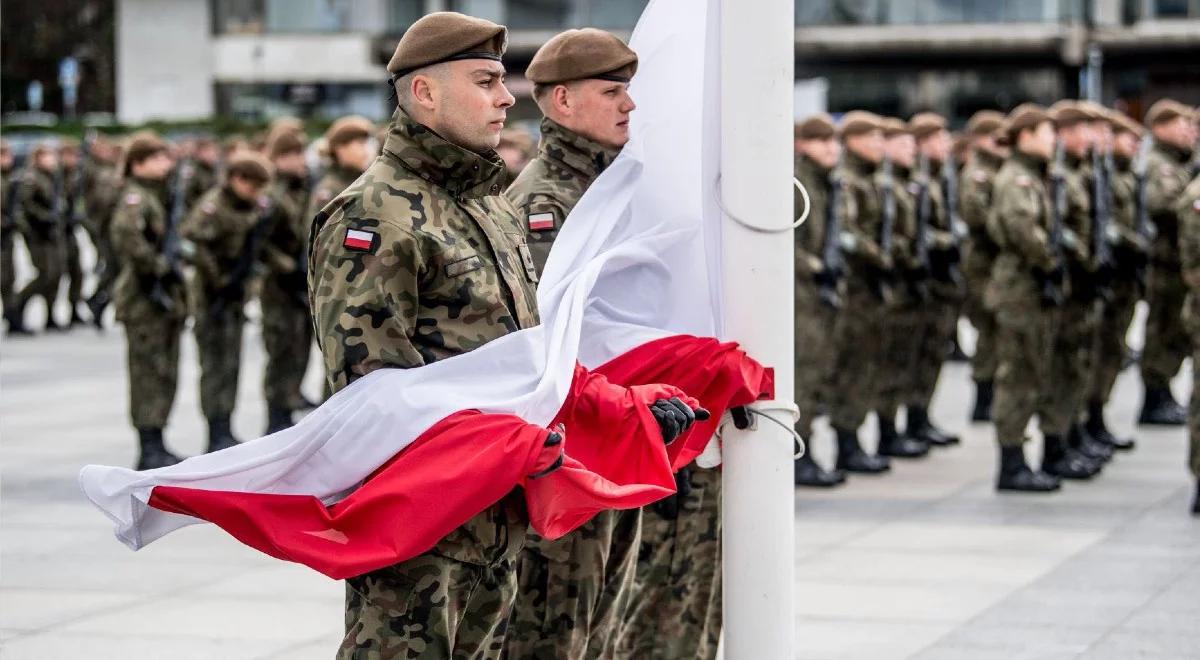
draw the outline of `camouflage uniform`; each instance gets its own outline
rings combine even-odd
[[[987,233],[987,216],[992,204],[994,179],[1003,162],[1000,157],[982,149],[976,149],[966,164],[965,175],[962,179],[960,200],[960,213],[969,230],[963,257],[963,272],[967,285],[967,294],[964,306],[965,313],[978,334],[972,361],[973,376],[976,381],[989,382],[994,380],[997,363],[995,344],[996,320],[983,303],[984,293],[998,249]]]
[[[4,170],[0,179],[0,225],[0,299],[2,299],[5,318],[7,319],[14,302],[15,269],[13,265],[14,243],[14,234],[17,230],[16,213],[10,214],[10,206],[13,199],[12,195],[19,192],[12,189],[14,179],[11,170]]]
[[[619,641],[616,657],[643,660],[715,659],[721,628],[721,472],[717,470],[692,469],[690,473],[691,492],[680,499],[678,516],[672,519],[661,516],[651,507],[644,517],[636,576],[630,599],[631,605]]]
[[[1179,225],[1179,245],[1183,276],[1189,290],[1184,316],[1192,347],[1193,364],[1200,364],[1200,177],[1196,177],[1185,189],[1179,197],[1175,210]],[[1188,462],[1191,474],[1200,481],[1200,369],[1193,369],[1193,386],[1189,407],[1188,423],[1189,437],[1189,455]]]
[[[33,265],[37,272],[35,279],[28,283],[18,292],[15,304],[16,315],[21,315],[31,297],[40,296],[47,302],[48,327],[53,325],[52,307],[62,278],[63,260],[63,219],[57,214],[61,208],[55,198],[53,175],[32,165],[26,168],[20,185],[21,203],[21,231]]]
[[[620,623],[624,618],[636,566],[642,521],[641,509],[601,512],[574,532],[554,541],[531,534],[518,562],[518,593],[505,645],[505,653],[512,658],[557,658],[612,657]],[[537,157],[528,164],[505,194],[525,221],[534,265],[540,275],[553,242],[568,214],[598,175],[612,162],[619,150],[607,148],[544,117]]]
[[[84,219],[84,227],[96,248],[98,260],[104,265],[95,284],[93,296],[98,300],[108,300],[111,296],[114,283],[120,270],[120,265],[109,239],[109,229],[120,189],[119,176],[114,166],[93,160],[85,166],[85,175],[87,179],[85,204],[87,213]]]
[[[945,272],[934,273],[927,284],[930,294],[928,302],[922,306],[920,317],[921,324],[917,331],[920,338],[908,398],[910,409],[914,407],[926,414],[935,392],[941,369],[956,335],[959,310],[962,304],[963,292],[958,282],[952,281],[948,267]],[[945,190],[939,173],[943,171],[943,163],[930,161],[928,174],[915,176],[928,178],[921,183],[926,186],[930,209],[926,231],[933,264],[946,263],[945,255],[953,248],[954,242],[951,225],[951,215],[946,206]],[[939,252],[944,258],[938,259]]]
[[[1188,161],[1191,153],[1156,140],[1154,146],[1147,157],[1146,202],[1150,216],[1158,231],[1152,253],[1152,263],[1147,294],[1149,309],[1145,331],[1146,340],[1141,362],[1141,377],[1147,389],[1167,388],[1188,352],[1189,342],[1181,317],[1186,290],[1181,277],[1178,241],[1178,219],[1173,208],[1188,181]]]
[[[83,271],[81,259],[79,238],[77,232],[78,227],[75,223],[77,205],[81,207],[87,202],[80,194],[81,185],[86,185],[86,179],[80,180],[85,174],[81,166],[71,170],[64,169],[64,198],[63,202],[64,214],[64,274],[68,282],[67,291],[67,298],[70,305],[72,321],[78,320],[77,306],[82,300]]]
[[[186,318],[186,300],[183,282],[170,276],[170,266],[161,254],[167,226],[167,216],[164,205],[165,183],[129,177],[121,191],[111,225],[110,242],[123,267],[116,281],[114,299],[118,321],[125,325],[130,383],[130,413],[134,427],[141,429],[162,429],[166,424],[174,399],[177,381],[180,338]],[[162,283],[170,309],[166,309],[151,298],[157,281]]]
[[[305,222],[310,222],[326,204],[352,184],[363,172],[335,164],[327,169],[310,191],[307,208],[304,214]]]
[[[397,109],[382,154],[356,182],[330,202],[314,219],[309,286],[318,342],[323,352],[327,381],[335,392],[374,369],[417,367],[469,351],[503,335],[538,324],[534,273],[521,225],[511,204],[499,194],[504,162],[493,152],[481,155],[453,145]],[[529,523],[520,494],[516,491],[443,538],[433,549],[414,559],[347,580],[347,629],[338,658],[447,657],[498,657],[516,589],[514,566]],[[372,235],[370,248],[347,246],[350,229]]]
[[[189,211],[193,209],[202,195],[218,185],[218,174],[215,166],[196,159],[190,160],[191,170],[184,191],[185,208]]]
[[[264,279],[260,297],[263,319],[262,335],[267,354],[264,384],[264,393],[269,407],[289,411],[300,408],[303,404],[300,388],[307,368],[312,340],[312,325],[307,296],[307,245],[310,216],[304,215],[307,200],[306,179],[279,173],[273,183],[270,194],[276,210],[273,230],[268,236],[263,252],[269,273]]]
[[[989,235],[999,249],[985,293],[985,302],[997,321],[996,347],[997,363],[993,412],[997,438],[1002,447],[1022,446],[1026,427],[1035,412],[1045,422],[1050,419],[1045,395],[1051,384],[1050,356],[1057,327],[1057,311],[1042,304],[1039,274],[1051,272],[1057,264],[1049,242],[1051,223],[1051,202],[1045,181],[1047,164],[1044,160],[1016,151],[999,170],[993,184],[993,206],[988,218]]]
[[[239,199],[226,184],[209,190],[198,199],[181,226],[181,235],[195,246],[194,262],[195,274],[192,284],[192,299],[195,321],[194,329],[201,369],[200,394],[202,412],[208,420],[227,419],[232,414],[236,400],[243,328],[245,320],[243,305],[246,294],[246,282],[233,282],[231,273],[241,257],[251,234],[255,229],[262,213],[261,205]]]
[[[918,272],[919,266],[914,249],[917,221],[917,207],[920,185],[908,168],[893,166],[891,183],[896,210],[891,253],[898,273],[889,304],[886,309],[883,335],[876,340],[883,344],[883,367],[878,377],[880,384],[876,410],[883,425],[892,424],[898,408],[908,403],[916,383],[915,373],[922,345],[922,331],[927,322],[928,289],[927,274]],[[876,185],[887,185],[882,176],[876,176]]]

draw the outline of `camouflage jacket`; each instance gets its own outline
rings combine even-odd
[[[10,213],[10,199],[10,195],[14,192],[12,189],[12,172],[9,170],[4,170],[0,175],[0,231],[5,232],[4,239],[7,243],[12,237],[7,233],[16,230],[16,213]]]
[[[873,271],[890,271],[892,267],[891,256],[880,247],[881,230],[883,222],[883,202],[880,188],[876,184],[877,166],[847,150],[841,168],[840,175],[846,183],[848,192],[856,211],[853,217],[848,218],[843,230],[853,237],[850,247],[846,251],[848,270],[847,276],[848,290],[865,291],[874,277]]]
[[[1046,180],[1048,164],[1040,158],[1016,151],[999,170],[993,184],[993,206],[988,218],[989,235],[1000,249],[985,294],[985,301],[992,308],[1010,303],[1038,304],[1042,292],[1036,274],[1052,271],[1058,265],[1049,238],[1052,224],[1050,195]]]
[[[975,149],[970,157],[960,179],[959,212],[968,229],[964,258],[964,269],[968,278],[985,278],[989,275],[992,263],[999,250],[987,234],[987,217],[993,201],[993,182],[1003,162],[999,156],[982,149]]]
[[[1189,166],[1190,152],[1156,141],[1146,159],[1146,203],[1150,218],[1155,224],[1158,232],[1153,252],[1155,266],[1176,270],[1180,268],[1178,217],[1176,211],[1176,202],[1189,181]]]
[[[471,351],[495,339],[539,323],[535,295],[536,276],[523,229],[511,204],[499,192],[504,163],[493,150],[481,155],[450,143],[397,109],[380,157],[355,182],[326,205],[313,220],[309,285],[317,341],[324,356],[327,382],[337,392],[357,378],[382,367],[412,368]],[[515,491],[500,505],[489,508],[439,542],[433,552],[466,562],[485,564],[514,557],[523,544],[527,521],[521,496]]]
[[[307,259],[309,219],[305,214],[308,199],[306,178],[279,173],[274,180],[269,191],[274,211],[272,228],[263,247],[263,258],[270,272],[279,276],[293,275]]]
[[[309,224],[316,215],[335,197],[351,185],[363,173],[356,170],[338,165],[334,165],[325,171],[310,191],[306,208],[304,213],[306,228],[306,234],[311,228]]]
[[[218,174],[215,167],[194,158],[190,163],[191,169],[184,190],[185,209],[192,210],[198,202],[200,197],[218,184]],[[176,175],[180,170],[176,168]]]
[[[56,240],[61,236],[63,219],[56,214],[60,208],[56,203],[54,187],[54,175],[32,165],[24,169],[20,189],[20,219],[22,232],[28,241],[43,241]]]
[[[162,252],[168,221],[164,203],[166,188],[165,181],[151,181],[128,178],[121,191],[111,224],[109,239],[121,265],[121,271],[116,281],[114,299],[118,320],[125,322],[157,317],[168,314],[181,318],[187,316],[186,299],[183,281],[173,278],[160,279],[169,274],[170,266]],[[156,282],[161,282],[173,305],[170,313],[150,300]]]
[[[895,165],[893,169],[892,189],[896,207],[896,215],[893,229],[891,257],[899,270],[913,269],[918,266],[915,243],[917,224],[917,205],[920,185],[909,168]],[[882,176],[877,179],[879,185],[883,185]]]
[[[518,210],[528,232],[530,249],[538,274],[543,270],[551,247],[567,216],[591,184],[616,157],[620,150],[610,149],[565,128],[545,117],[541,124],[541,137],[537,155],[525,168],[506,192],[506,196]]]
[[[824,267],[822,261],[828,223],[829,202],[834,181],[839,187],[839,197],[838,222],[844,230],[849,217],[854,215],[854,203],[846,181],[804,156],[797,156],[794,163],[794,176],[801,182],[808,194],[810,206],[808,219],[794,231],[797,288],[804,287],[811,288],[815,286],[812,277]],[[803,199],[798,189],[794,195],[794,212],[797,218],[803,210]]]
[[[191,259],[195,269],[193,280],[193,302],[198,316],[207,312],[208,306],[220,297],[230,302],[238,302],[245,297],[248,272],[236,273],[238,263],[255,263],[259,254],[244,256],[246,250],[257,250],[261,255],[261,240],[258,246],[248,245],[253,232],[258,231],[259,223],[268,223],[271,219],[265,216],[269,200],[265,195],[256,202],[248,202],[237,197],[227,184],[210,189],[200,197],[181,225],[180,234],[195,246]]]
[[[86,215],[84,219],[86,229],[95,242],[100,242],[107,240],[108,229],[120,190],[120,179],[115,166],[92,159],[85,166],[85,199]]]
[[[1200,334],[1200,176],[1196,176],[1179,196],[1174,210],[1179,223],[1179,248],[1181,259],[1183,278],[1188,288],[1188,295],[1184,315],[1186,325],[1193,338]]]

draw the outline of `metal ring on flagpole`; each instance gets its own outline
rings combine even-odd
[[[804,456],[807,450],[805,441],[793,427],[765,413],[768,409],[772,411],[778,410],[790,413],[794,423],[799,420],[800,414],[799,409],[794,402],[774,400],[776,401],[762,402],[752,405],[742,406],[747,412],[770,421],[782,428],[792,435],[797,449],[792,458],[798,459]],[[714,434],[723,441],[722,433],[726,422],[722,422]]]
[[[797,178],[793,176],[794,186],[800,193],[804,203],[804,209],[800,216],[790,226],[779,228],[772,228],[757,226],[742,219],[728,210],[724,204],[720,194],[721,175],[718,174],[714,189],[714,198],[718,206],[725,215],[740,225],[754,232],[771,234],[792,231],[800,226],[808,219],[811,208],[811,201],[807,190]]]

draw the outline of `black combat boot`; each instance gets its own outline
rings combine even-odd
[[[1132,438],[1118,438],[1108,430],[1104,418],[1104,406],[1102,402],[1089,402],[1088,411],[1088,417],[1086,422],[1085,429],[1092,438],[1098,442],[1107,445],[1115,450],[1125,451],[1132,450],[1137,442]]]
[[[108,296],[103,291],[98,291],[92,296],[85,303],[88,308],[92,318],[92,323],[98,330],[104,330],[103,316],[109,304]]]
[[[65,331],[67,328],[56,321],[52,310],[48,308],[44,331],[49,332],[58,332]]]
[[[828,488],[841,484],[845,481],[845,474],[839,470],[828,471],[823,468],[812,458],[810,453],[806,453],[794,461],[794,482],[796,486]]]
[[[1094,461],[1103,463],[1111,460],[1114,451],[1112,447],[1096,441],[1086,430],[1082,423],[1076,422],[1071,425],[1068,435],[1068,446]]]
[[[885,456],[903,458],[914,458],[924,456],[928,453],[930,446],[928,442],[911,436],[907,434],[902,435],[896,430],[893,418],[882,413],[877,412],[879,428],[879,437],[878,454]]]
[[[31,336],[33,333],[24,325],[24,308],[21,306],[17,306],[4,311],[4,318],[7,324],[7,336]]]
[[[1181,426],[1186,424],[1187,418],[1186,409],[1175,401],[1169,387],[1146,387],[1143,406],[1139,418],[1139,424],[1148,425],[1173,426]]]
[[[79,312],[78,308],[76,304],[72,304],[71,315],[68,323],[68,327],[73,328],[77,326],[86,325],[87,323],[83,316]]]
[[[215,416],[208,419],[209,431],[209,435],[207,452],[209,453],[229,448],[235,446],[241,442],[233,435],[229,416]]]
[[[981,380],[976,382],[976,397],[974,407],[971,417],[972,422],[988,422],[992,419],[991,415],[992,403],[994,392],[994,382],[990,380]]]
[[[1064,439],[1057,435],[1044,435],[1044,454],[1041,470],[1049,474],[1064,479],[1072,479],[1085,480],[1091,478],[1100,472],[1101,466],[1097,463],[1068,447]]]
[[[960,443],[959,437],[945,433],[933,425],[930,419],[926,408],[910,404],[907,408],[907,418],[906,431],[909,436],[924,441],[933,447],[941,447]]]
[[[285,408],[270,406],[268,408],[268,423],[265,435],[269,435],[290,427],[293,425],[292,410]]]
[[[835,467],[846,472],[861,473],[880,473],[890,469],[889,461],[886,457],[869,455],[861,447],[855,430],[835,429],[837,435],[838,453]]]
[[[164,467],[176,464],[184,459],[169,452],[165,447],[163,439],[163,431],[159,428],[138,428],[140,451],[138,461],[135,469],[139,471]]]
[[[1198,477],[1196,487],[1196,492],[1192,506],[1191,510],[1192,514],[1200,516],[1200,479]]]
[[[1058,490],[1061,486],[1060,478],[1040,471],[1035,472],[1027,464],[1025,460],[1022,447],[1010,447],[1000,446],[1000,463],[996,485],[997,491],[1038,492],[1050,492]]]

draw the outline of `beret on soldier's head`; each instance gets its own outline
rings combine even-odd
[[[169,145],[156,132],[149,130],[143,130],[133,133],[127,140],[125,144],[125,157],[127,165],[142,161],[156,153],[169,151]]]
[[[1011,146],[1011,137],[1009,130],[1010,125],[1006,117],[1004,118],[998,126],[992,131],[991,135],[998,146]]]
[[[1046,109],[1039,105],[1031,103],[1026,103],[1018,106],[1011,111],[1007,119],[1007,126],[1008,144],[1016,145],[1018,136],[1022,130],[1035,128],[1043,122],[1051,122],[1055,120]]]
[[[1124,113],[1112,109],[1108,114],[1108,118],[1113,127],[1114,131],[1118,133],[1125,132],[1140,138],[1144,132],[1144,128],[1137,122]]]
[[[969,120],[966,125],[966,133],[971,136],[979,137],[993,134],[998,129],[1002,126],[1005,120],[1005,116],[1000,112],[992,110],[982,110],[975,113]]]
[[[876,130],[882,131],[883,127],[882,118],[873,113],[865,111],[852,111],[845,114],[842,119],[840,126],[840,132],[843,137],[850,137]]]
[[[553,37],[538,49],[526,71],[526,78],[537,84],[547,84],[594,78],[627,83],[637,71],[638,55],[614,34],[593,28],[567,30]]]
[[[266,183],[270,181],[273,175],[273,168],[270,162],[262,155],[254,151],[243,150],[237,152],[229,158],[226,170],[228,177],[236,176],[260,183]]]
[[[373,136],[376,130],[375,124],[365,117],[357,115],[352,115],[339,118],[327,129],[325,136],[328,148],[332,149],[352,141]]]
[[[1145,117],[1145,124],[1151,127],[1170,121],[1181,116],[1191,119],[1193,115],[1192,109],[1185,105],[1171,99],[1161,99],[1151,106]]]
[[[1063,128],[1072,126],[1080,123],[1093,121],[1094,115],[1089,109],[1077,102],[1069,100],[1061,100],[1050,106],[1049,112],[1057,128]]]
[[[273,159],[282,155],[299,152],[303,152],[305,145],[305,137],[302,132],[293,130],[281,130],[276,131],[269,135],[268,141],[266,147],[268,157]]]
[[[59,140],[58,146],[59,151],[80,151],[81,147],[81,143],[78,139],[71,137],[64,137]]]
[[[267,130],[268,143],[277,134],[281,132],[296,132],[303,133],[305,129],[304,122],[298,118],[290,116],[284,116],[275,119],[269,123]]]
[[[937,113],[929,112],[924,112],[914,115],[909,122],[909,129],[919,141],[933,134],[947,129],[947,123],[946,119]]]
[[[1101,121],[1112,125],[1113,123],[1109,113],[1109,109],[1102,105],[1091,101],[1079,101],[1078,106],[1085,112],[1090,113],[1092,121]]]
[[[885,138],[891,138],[903,135],[912,135],[913,133],[911,125],[898,118],[890,117],[881,118],[882,128]]]
[[[406,30],[387,66],[387,70],[394,80],[420,68],[443,62],[464,59],[488,59],[499,61],[507,46],[507,29],[503,26],[484,19],[468,16],[455,12],[435,12],[422,17]]]
[[[831,139],[836,136],[837,130],[832,118],[827,113],[820,113],[806,118],[794,125],[794,139],[815,140]]]

